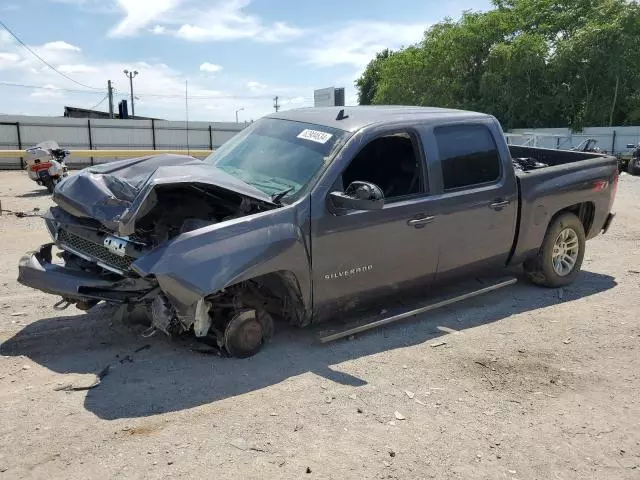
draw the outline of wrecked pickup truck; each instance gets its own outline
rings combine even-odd
[[[379,311],[407,292],[423,292],[437,282],[450,282],[488,270],[521,264],[534,283],[554,288],[573,282],[581,267],[586,241],[609,228],[618,178],[616,158],[599,154],[507,146],[499,122],[490,115],[454,110],[406,107],[303,108],[269,115],[249,126],[203,161],[186,156],[162,155],[132,159],[90,167],[62,181],[54,191],[55,206],[44,217],[53,242],[23,257],[19,267],[19,282],[62,298],[59,307],[73,304],[86,311],[101,301],[147,310],[153,329],[172,334],[191,332],[216,342],[232,356],[245,357],[255,354],[272,333],[275,318],[303,326],[359,312]],[[54,243],[61,253],[52,255]]]

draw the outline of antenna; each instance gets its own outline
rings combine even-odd
[[[188,99],[188,80],[185,80],[185,100],[186,122],[186,135],[187,149],[189,155],[190,153],[189,138],[189,120]]]
[[[344,119],[349,118],[349,115],[345,115],[345,113],[344,109],[341,109],[338,114],[336,118],[337,121],[343,120]]]

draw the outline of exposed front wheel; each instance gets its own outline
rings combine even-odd
[[[539,285],[547,287],[561,287],[572,283],[580,270],[584,255],[585,247],[585,235],[584,228],[579,218],[572,213],[565,213],[556,218],[549,227],[537,256],[533,259],[525,263],[524,268],[529,279]]]
[[[254,309],[238,310],[232,317],[226,326],[224,333],[224,347],[231,356],[238,358],[248,358],[258,353],[267,339],[271,336],[272,325],[272,321],[269,315],[265,312],[260,312],[260,318]]]

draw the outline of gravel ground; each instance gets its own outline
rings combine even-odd
[[[522,280],[515,286],[412,320],[328,345],[314,343],[316,331],[281,328],[273,342],[257,356],[246,360],[224,359],[192,351],[190,342],[171,341],[159,335],[147,339],[140,336],[145,327],[118,322],[104,307],[87,314],[73,308],[58,313],[51,306],[58,300],[16,284],[19,256],[49,240],[41,219],[2,215],[0,226],[0,478],[270,478],[605,479],[640,479],[640,178],[622,174],[616,202],[617,217],[609,233],[588,243],[582,274],[574,285],[561,291],[533,287]],[[51,200],[21,172],[0,172],[0,200],[4,209],[19,211],[46,210]],[[88,387],[107,366],[111,368],[96,389],[74,391],[64,387]]]

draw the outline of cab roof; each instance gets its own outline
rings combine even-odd
[[[316,107],[287,110],[267,115],[266,118],[270,118],[303,122],[335,128],[350,132],[354,132],[366,126],[383,123],[397,123],[408,120],[426,123],[447,120],[482,119],[493,118],[489,115],[480,113],[461,110],[430,107],[400,106],[337,106],[335,107]],[[344,110],[344,116],[341,120],[338,117],[341,110]]]

